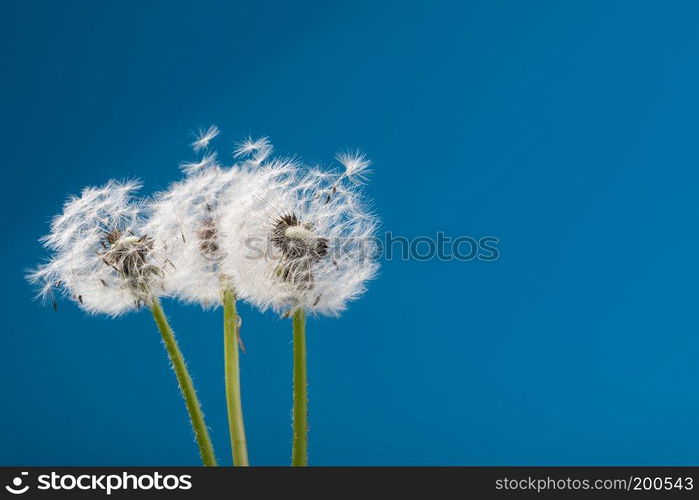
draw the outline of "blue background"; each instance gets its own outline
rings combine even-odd
[[[309,325],[311,464],[699,464],[699,338],[696,200],[699,157],[699,5],[695,2],[245,2],[3,2],[0,19],[2,127],[2,250],[0,376],[0,464],[198,464],[198,457],[181,398],[153,323],[146,311],[114,320],[83,315],[73,304],[62,304],[57,314],[36,302],[23,274],[45,255],[37,241],[68,194],[113,178],[141,177],[149,194],[179,177],[178,162],[192,158],[190,131],[216,122],[224,132],[215,145],[225,154],[244,135],[270,135],[278,151],[328,163],[339,148],[362,147],[376,163],[369,191],[386,230],[409,237],[437,234],[500,237],[501,258],[495,262],[387,261],[366,295],[338,319],[313,319]],[[290,456],[291,352],[289,323],[243,305],[245,353],[242,360],[244,402],[252,463],[287,464]],[[167,308],[198,388],[221,463],[230,463],[223,391],[221,314],[167,302]]]

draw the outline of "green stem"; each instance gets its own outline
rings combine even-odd
[[[306,326],[306,315],[304,310],[299,308],[294,312],[292,321],[293,329],[293,423],[292,466],[306,466],[308,462],[307,450],[308,434],[308,404],[307,381],[306,346],[305,330]]]
[[[179,348],[173,332],[168,322],[159,300],[155,297],[150,304],[153,316],[160,332],[186,404],[199,448],[202,461],[205,466],[213,466],[217,464],[212,444],[200,405],[193,383],[186,366],[185,361]]]
[[[224,319],[224,352],[226,397],[230,438],[233,457],[233,464],[239,466],[248,466],[249,464],[242,408],[239,360],[239,342],[238,319],[236,308],[235,294],[232,289],[226,288],[223,293]]]

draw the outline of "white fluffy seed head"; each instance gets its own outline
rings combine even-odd
[[[156,194],[148,205],[149,216],[144,228],[152,236],[155,250],[167,256],[170,268],[163,282],[167,294],[178,298],[188,303],[197,303],[206,308],[219,305],[221,297],[221,281],[220,262],[225,256],[218,241],[221,198],[241,174],[238,167],[222,168],[215,164],[191,174],[181,181],[173,183],[166,191]]]
[[[284,313],[299,308],[318,314],[338,315],[350,300],[356,299],[364,292],[367,281],[374,277],[378,267],[373,236],[378,224],[377,218],[370,213],[353,183],[344,182],[345,175],[302,168],[296,163],[277,162],[247,173],[237,187],[238,195],[225,205],[221,213],[222,230],[221,241],[227,257],[222,263],[222,270],[231,278],[238,296],[264,310],[269,309]]]
[[[56,295],[61,295],[78,303],[80,307],[90,313],[102,313],[114,316],[139,308],[161,293],[161,281],[163,273],[163,263],[154,249],[152,239],[142,232],[141,219],[142,204],[135,198],[135,192],[141,187],[136,181],[124,182],[111,181],[102,187],[84,189],[80,197],[70,197],[64,206],[63,213],[53,219],[50,233],[41,239],[52,254],[48,261],[30,273],[27,278],[39,288],[39,296],[56,304]]]

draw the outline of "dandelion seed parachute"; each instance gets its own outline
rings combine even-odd
[[[205,170],[209,167],[217,166],[217,152],[212,152],[208,153],[198,161],[194,162],[185,162],[180,164],[181,170],[186,174],[191,174]]]
[[[221,133],[216,125],[211,125],[207,130],[200,129],[196,136],[196,140],[190,144],[195,151],[199,151],[208,147],[210,142]]]
[[[262,137],[254,140],[250,137],[238,143],[233,155],[237,158],[245,158],[250,165],[258,165],[269,157],[273,151],[273,147],[267,137]]]
[[[365,184],[368,179],[368,175],[372,172],[369,168],[371,165],[371,161],[367,159],[365,154],[358,150],[351,152],[341,152],[336,155],[336,160],[338,161],[344,166],[345,170],[344,176],[348,178],[352,182],[356,184]]]

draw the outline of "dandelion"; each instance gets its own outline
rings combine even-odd
[[[207,130],[201,129],[197,132],[195,141],[190,144],[195,151],[199,151],[208,147],[210,142],[214,138],[219,135],[220,131],[216,125],[211,125]]]
[[[162,264],[152,250],[152,240],[147,236],[138,234],[141,205],[132,197],[141,186],[134,181],[122,183],[111,181],[101,188],[85,188],[80,197],[71,197],[64,206],[63,213],[53,219],[50,233],[42,238],[42,242],[53,254],[50,260],[29,275],[29,280],[39,285],[41,298],[51,300],[56,308],[56,295],[60,294],[77,302],[82,309],[91,314],[99,313],[116,316],[141,307],[159,294],[159,284],[162,274]]]
[[[28,275],[28,279],[38,287],[40,297],[51,300],[56,309],[56,293],[74,301],[88,313],[115,316],[146,306],[150,308],[161,334],[186,403],[204,464],[216,465],[215,456],[197,397],[183,358],[159,300],[164,291],[163,284],[169,264],[165,256],[155,248],[153,237],[143,231],[142,222],[143,203],[134,196],[140,186],[136,181],[124,182],[111,181],[101,187],[84,189],[81,196],[69,198],[63,208],[63,212],[52,220],[50,233],[42,239],[44,245],[52,254],[49,260]]]
[[[164,281],[164,288],[171,295],[188,303],[199,303],[204,309],[224,304],[224,349],[225,377],[229,425],[234,465],[249,465],[243,420],[240,383],[238,350],[239,336],[239,318],[236,313],[234,292],[227,277],[220,271],[220,262],[225,256],[219,245],[219,208],[222,196],[241,174],[238,167],[224,168],[215,162],[215,153],[206,156],[196,167],[187,167],[183,169],[188,175],[183,180],[173,183],[166,191],[156,194],[148,206],[149,218],[145,226],[150,234],[154,235],[155,246],[166,254],[173,268]]]
[[[238,147],[239,164],[224,168],[215,161],[215,153],[210,153],[196,164],[187,164],[184,170],[188,175],[182,180],[174,183],[165,191],[156,195],[148,205],[149,217],[145,227],[153,238],[155,247],[166,255],[173,268],[164,279],[164,288],[168,294],[188,303],[196,303],[207,309],[223,305],[224,327],[224,357],[227,404],[234,465],[249,465],[242,410],[239,361],[240,321],[236,308],[236,286],[234,280],[222,270],[221,265],[228,255],[221,247],[221,207],[226,203],[234,203],[240,196],[239,187],[243,179],[253,175],[261,179],[270,169],[262,165],[272,148],[267,138],[256,140],[250,139]],[[275,173],[284,170],[276,167]]]
[[[292,316],[294,347],[294,396],[292,465],[307,465],[307,391],[305,329],[307,313],[338,316],[349,301],[356,299],[364,292],[367,281],[374,277],[377,267],[372,237],[379,221],[369,211],[356,186],[345,173],[324,172],[318,169],[304,170],[293,160],[275,160],[242,179],[237,188],[239,195],[221,210],[222,233],[221,244],[228,257],[222,263],[223,271],[233,279],[238,297],[248,301],[262,310],[272,309],[286,317]]]

